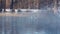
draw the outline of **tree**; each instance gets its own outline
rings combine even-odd
[[[0,0],[0,12],[2,12],[2,0]]]

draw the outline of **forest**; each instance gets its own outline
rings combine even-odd
[[[39,9],[47,7],[51,7],[51,9],[54,5],[55,4],[59,6],[60,5],[58,5],[60,1],[58,0],[0,0],[0,9],[3,8],[4,10],[4,8],[8,9],[12,9],[12,8],[16,9],[20,8],[18,9]]]

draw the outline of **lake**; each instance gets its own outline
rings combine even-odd
[[[29,16],[0,16],[0,34],[60,34],[60,17],[57,15],[53,14],[53,12],[45,11],[47,12],[41,11],[43,12],[39,12],[33,13],[31,15],[31,11]]]

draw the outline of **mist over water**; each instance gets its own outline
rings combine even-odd
[[[57,5],[56,6],[54,5],[54,1],[53,0],[48,0],[48,3],[47,0],[45,1],[45,0],[42,0],[38,2],[37,5],[39,4],[39,6],[37,6],[38,7],[34,6],[35,5],[35,2],[32,2],[32,4],[28,3],[28,1],[27,1],[27,5],[26,2],[22,3],[21,8],[24,8],[25,7],[25,10],[26,8],[29,8],[29,9],[36,9],[36,8],[42,9],[42,10],[47,10],[47,11],[39,11],[34,13],[30,12],[28,16],[0,16],[0,34],[60,34],[60,16],[59,16],[60,14],[59,13],[55,14],[53,12],[52,10],[53,10],[54,7],[55,6],[55,8],[59,8],[60,9],[59,6]],[[16,5],[16,8],[18,4],[16,5],[15,3],[14,7],[13,7],[13,4],[11,3],[11,6],[9,6],[9,8],[15,8],[15,5]],[[5,3],[2,4],[2,7],[0,6],[0,8],[4,8],[4,5],[3,4],[5,4]],[[25,12],[27,14],[28,12]],[[32,5],[31,7],[30,5]],[[58,7],[56,7],[56,6],[58,6]],[[29,7],[28,4],[29,4]],[[48,11],[48,10],[50,10]],[[20,3],[20,2],[19,3]],[[23,4],[24,4],[24,5]],[[22,5],[23,5],[23,6]],[[20,7],[19,7],[20,8]],[[36,8],[35,7],[36,7]],[[48,10],[47,10],[48,9]],[[0,10],[1,11],[1,10]],[[24,12],[23,12],[24,13]],[[22,14],[22,13],[21,14]]]
[[[60,17],[56,15],[51,11],[40,11],[42,12],[39,11],[35,13],[33,13],[29,12],[32,13],[28,16],[16,16],[18,17],[12,16],[0,16],[0,25],[1,23],[0,28],[0,33],[3,34],[3,33],[10,34],[60,34]]]

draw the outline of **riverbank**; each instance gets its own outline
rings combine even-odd
[[[29,16],[33,14],[35,14],[31,12],[27,12],[21,13],[23,12],[19,13],[11,13],[5,12],[7,13],[0,13],[0,16]]]
[[[27,16],[25,14],[21,14],[15,13],[0,13],[0,16]]]

